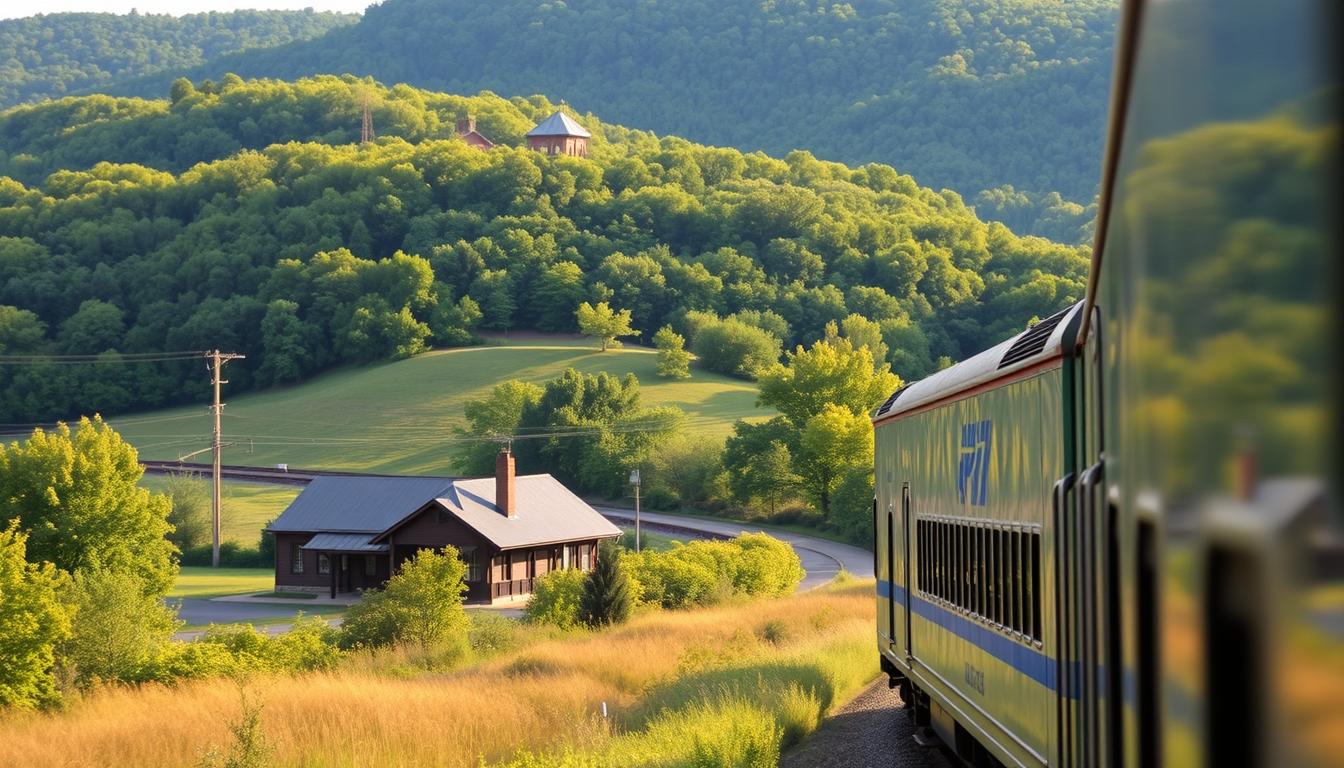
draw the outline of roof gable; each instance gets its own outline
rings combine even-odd
[[[515,477],[515,489],[517,494],[516,517],[509,518],[502,514],[494,503],[495,477],[490,477],[453,481],[434,502],[499,548],[506,549],[567,541],[620,536],[620,530],[548,473]]]
[[[526,134],[529,137],[558,136],[569,136],[591,138],[591,133],[562,111],[557,111]]]

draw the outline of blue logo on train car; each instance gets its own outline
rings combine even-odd
[[[965,504],[968,498],[973,506],[985,506],[987,502],[988,474],[992,441],[992,420],[984,420],[979,422],[962,425],[960,446],[957,489],[960,503]]]

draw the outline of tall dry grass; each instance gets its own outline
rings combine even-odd
[[[471,766],[508,759],[521,750],[542,754],[566,749],[595,754],[635,754],[671,739],[668,723],[704,707],[757,695],[782,701],[788,726],[804,732],[816,724],[809,697],[823,710],[841,701],[877,672],[871,645],[873,606],[870,584],[864,583],[783,598],[686,612],[654,613],[607,632],[546,639],[458,672],[403,679],[373,672],[366,660],[334,672],[293,677],[258,677],[245,681],[249,694],[263,702],[262,722],[278,766]],[[0,766],[192,766],[211,745],[226,745],[229,723],[240,715],[240,694],[233,682],[216,680],[178,685],[106,690],[85,696],[57,714],[13,714],[0,719]],[[600,718],[601,703],[607,703],[611,719]]]

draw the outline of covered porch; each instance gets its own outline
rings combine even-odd
[[[330,598],[335,598],[340,594],[360,592],[366,589],[380,587],[390,578],[392,565],[388,545],[370,542],[370,534],[318,533],[302,546],[303,551],[316,552],[318,573],[329,577]]]

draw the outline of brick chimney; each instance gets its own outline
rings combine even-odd
[[[502,449],[497,457],[496,466],[496,483],[495,502],[498,510],[508,518],[516,518],[515,465],[515,460],[508,449]]]
[[[464,135],[476,131],[476,120],[474,116],[469,114],[464,118],[459,118],[456,123],[456,130],[459,135]]]

